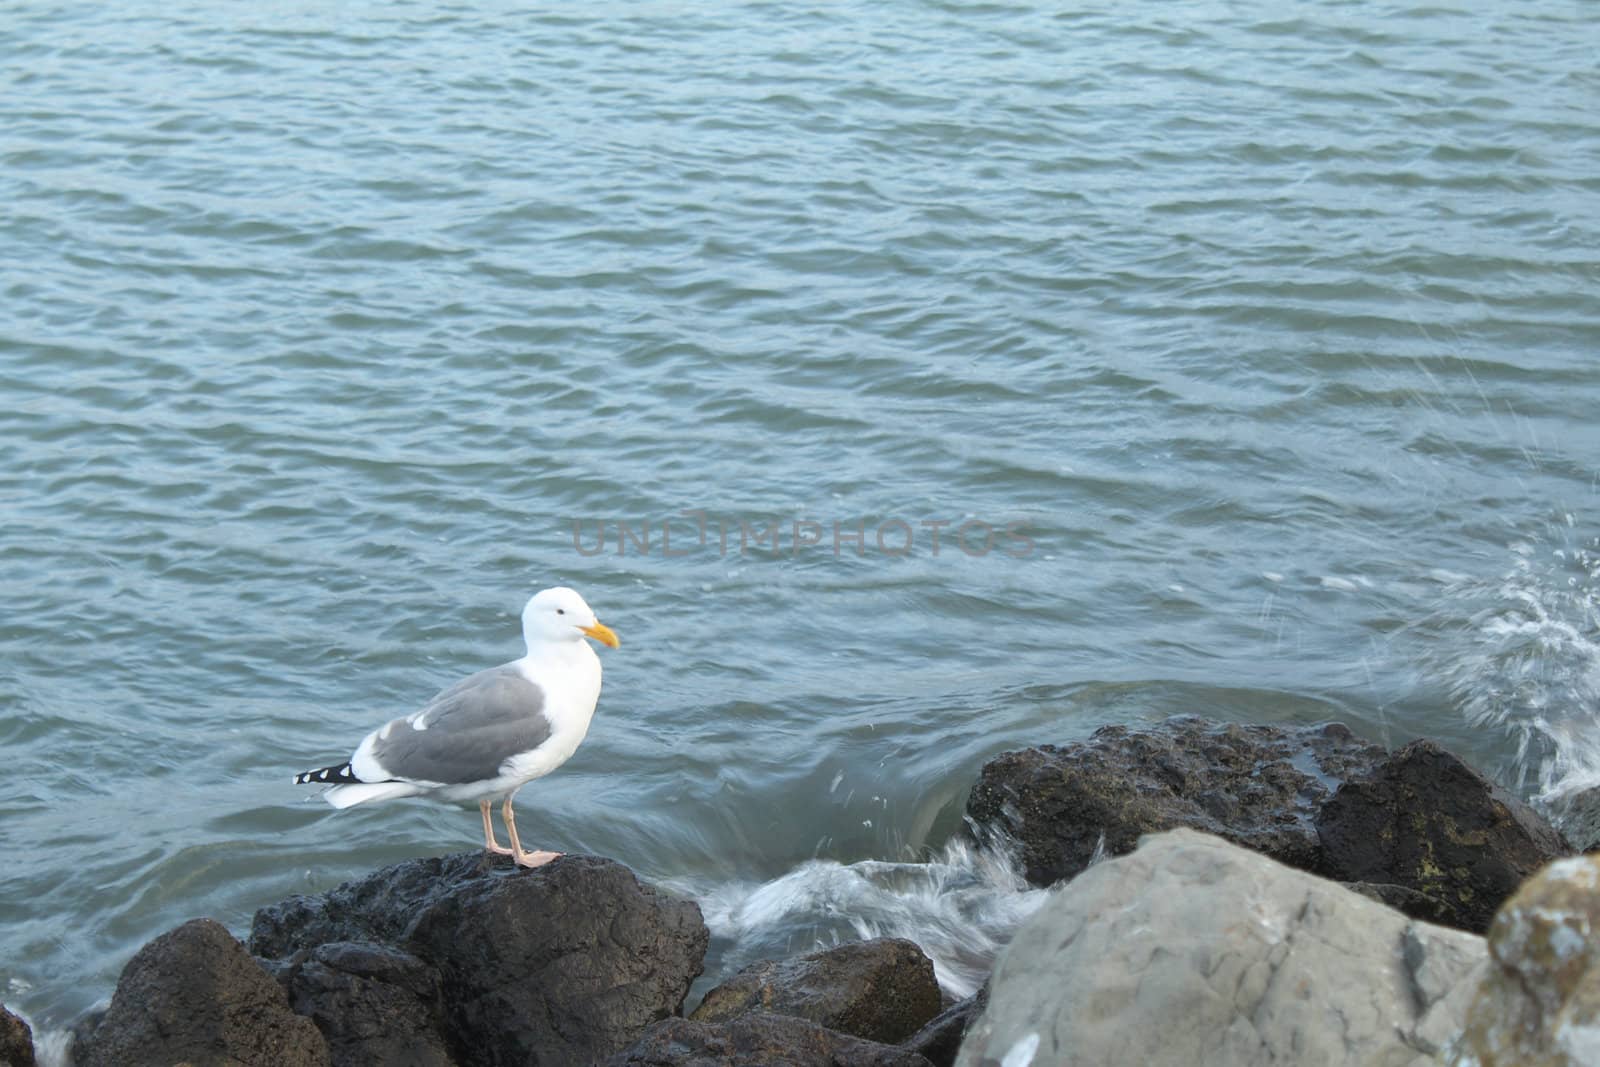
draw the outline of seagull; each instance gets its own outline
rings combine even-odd
[[[521,617],[526,653],[522,658],[472,674],[437,694],[420,710],[389,722],[365,736],[347,761],[295,775],[295,784],[328,784],[323,797],[336,808],[404,796],[429,795],[449,802],[478,801],[487,849],[490,853],[511,856],[518,865],[535,868],[556,859],[561,853],[523,850],[514,820],[513,797],[521,786],[556,769],[571,757],[586,735],[601,689],[601,662],[585,637],[617,649],[619,640],[572,588],[557,587],[540,591],[527,602]],[[500,846],[495,837],[489,808],[498,797],[511,847]]]

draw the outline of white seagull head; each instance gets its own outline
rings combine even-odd
[[[579,641],[584,637],[590,637],[613,649],[619,647],[619,640],[612,630],[598,621],[593,611],[575,590],[565,587],[554,587],[539,592],[528,601],[522,613],[524,638],[531,651],[537,645]]]

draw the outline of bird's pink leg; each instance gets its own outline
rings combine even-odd
[[[482,816],[486,842],[486,848],[491,854],[512,855],[512,850],[499,845],[494,836],[490,811],[490,801],[483,798],[480,802],[480,811]]]
[[[513,795],[507,795],[501,811],[511,840],[512,849],[510,853],[517,864],[531,868],[544,865],[559,857],[561,853],[545,851],[524,851],[521,846],[515,825],[512,803]]]

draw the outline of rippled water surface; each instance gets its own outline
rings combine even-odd
[[[104,996],[139,943],[201,913],[244,931],[255,908],[406,857],[474,846],[476,813],[413,801],[335,813],[289,775],[342,756],[365,730],[464,673],[518,655],[517,610],[535,588],[575,584],[621,636],[589,740],[568,766],[520,795],[521,827],[542,846],[604,853],[701,900],[716,934],[708,979],[752,958],[881,931],[918,937],[959,992],[1034,901],[999,859],[947,846],[977,768],[999,750],[1186,711],[1238,721],[1343,721],[1379,741],[1433,734],[1530,795],[1597,779],[1600,690],[1600,363],[1600,32],[1591,9],[1571,2],[1418,7],[1357,3],[1030,6],[1010,3],[498,5],[4,5],[0,107],[0,739],[9,767],[0,788],[0,996],[57,1032]]]

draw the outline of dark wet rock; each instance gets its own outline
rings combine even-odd
[[[311,1021],[293,1013],[280,987],[221,925],[210,919],[195,919],[149,942],[126,964],[104,1018],[73,1050],[76,1067],[125,1067],[132,1064],[237,1064],[246,1067],[326,1067],[330,1061],[325,1040]]]
[[[940,1012],[941,997],[932,962],[913,941],[885,938],[843,945],[782,961],[764,961],[751,965],[710,991],[689,1018],[703,1022],[721,1022],[755,1011],[797,1016],[842,1033],[889,1044],[900,1042],[915,1033]]]
[[[453,1067],[454,1062],[444,1042],[442,980],[437,970],[414,956],[388,946],[366,942],[335,942],[317,946],[302,958],[284,967],[279,977],[289,991],[291,1006],[297,1013],[311,1018],[326,1037],[333,1067],[360,1067],[370,1064],[407,1064],[413,1067]]]
[[[499,866],[484,853],[462,853],[444,856],[414,859],[379,870],[316,896],[293,896],[277,904],[256,911],[247,946],[258,957],[279,959],[321,943],[346,942],[396,943],[402,940],[416,914],[463,882],[487,875]]]
[[[0,1004],[0,1067],[35,1067],[35,1060],[31,1029],[25,1021]]]
[[[400,863],[316,897],[297,897],[257,913],[250,940],[252,951],[278,960],[297,1004],[335,1003],[343,995],[360,1008],[364,1022],[347,1024],[356,1043],[383,1038],[376,1021],[411,1011],[414,1039],[464,1065],[597,1062],[634,1041],[652,1023],[678,1012],[692,980],[699,975],[709,936],[697,906],[643,884],[624,866],[598,857],[566,856],[534,871],[515,868],[504,858],[471,853]],[[343,1041],[347,1032],[330,1030],[330,1040]]]
[[[981,1014],[988,1001],[989,986],[986,982],[976,994],[959,1001],[944,1010],[909,1039],[901,1043],[902,1048],[923,1056],[935,1067],[953,1067],[962,1041],[968,1029]]]
[[[1496,911],[1522,881],[1550,861],[1571,852],[1567,842],[1542,816],[1432,741],[1421,739],[1407,744],[1369,774],[1345,783],[1323,807],[1316,823],[1331,876],[1344,881],[1398,885],[1421,895],[1401,904],[1407,915],[1477,933],[1485,933]]]
[[[84,1049],[92,1042],[94,1033],[105,1016],[106,1012],[103,1006],[91,1010],[78,1018],[69,1029],[68,1048],[75,1051]]]
[[[1376,766],[1386,755],[1380,746],[1361,740],[1338,723],[1296,728],[1271,725],[1219,724],[1193,717],[1178,717],[1144,730],[1112,725],[1097,730],[1088,740],[1064,746],[1046,745],[1002,754],[985,765],[967,803],[967,816],[979,837],[1009,837],[1018,842],[1027,879],[1044,887],[1082,872],[1101,847],[1108,856],[1132,852],[1142,835],[1183,826],[1211,833],[1304,870],[1321,872],[1322,852],[1313,823],[1317,809],[1339,783]]]
[[[606,1061],[608,1067],[748,1067],[759,1064],[763,1067],[930,1067],[929,1061],[915,1052],[843,1034],[794,1016],[755,1012],[717,1023],[675,1018],[654,1025],[637,1043]]]

